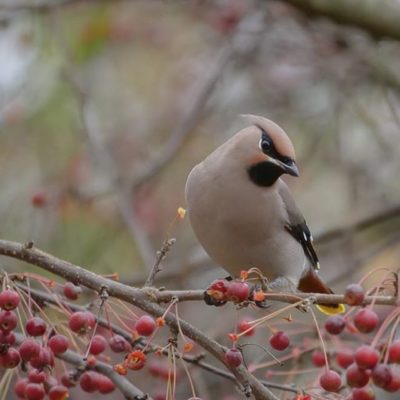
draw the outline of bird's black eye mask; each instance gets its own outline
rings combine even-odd
[[[271,138],[270,137],[267,132],[260,128],[262,133],[261,134],[261,138],[259,142],[259,147],[262,152],[270,157],[280,161],[286,164],[289,164],[293,162],[293,160],[287,156],[283,156],[277,152],[276,148],[275,148]]]

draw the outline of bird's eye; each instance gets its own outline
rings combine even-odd
[[[266,138],[262,138],[261,141],[260,145],[261,149],[264,153],[266,153],[270,151],[272,147],[272,141]]]

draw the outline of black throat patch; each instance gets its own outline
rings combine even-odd
[[[248,170],[248,174],[252,182],[258,186],[267,187],[272,186],[279,178],[284,172],[282,168],[271,162],[265,161],[251,166]]]

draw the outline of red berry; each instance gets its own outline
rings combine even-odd
[[[354,323],[356,327],[360,332],[365,333],[369,333],[373,331],[375,329],[379,322],[379,318],[378,316],[373,310],[369,309],[363,309],[358,311],[354,317]]]
[[[351,387],[360,388],[366,385],[369,381],[369,377],[368,373],[364,370],[360,369],[357,365],[357,364],[354,363],[348,367],[346,371],[346,376],[348,385]]]
[[[400,340],[397,340],[393,342],[388,349],[388,358],[389,362],[394,363],[400,363]]]
[[[45,396],[45,392],[44,388],[42,384],[32,383],[28,383],[25,388],[25,398],[28,400],[42,400]]]
[[[96,322],[95,316],[91,313],[86,311],[82,312],[83,311],[79,311],[74,313],[69,317],[69,327],[72,331],[80,334],[84,334],[86,333],[94,327]]]
[[[329,317],[328,317],[326,321],[325,322],[325,328],[327,332],[333,335],[337,335],[341,333],[345,327],[345,321],[343,316],[339,315],[334,315]]]
[[[4,311],[0,311],[0,330],[4,330],[2,331],[7,332],[14,330],[16,328],[17,324],[17,317],[15,313],[13,311],[3,310]]]
[[[16,367],[20,363],[21,359],[19,352],[15,349],[13,348],[9,348],[6,352],[0,355],[0,365],[4,367],[4,368],[11,369]]]
[[[351,284],[346,287],[344,297],[346,303],[353,306],[361,305],[362,304],[364,300],[365,294],[364,290],[362,286],[358,284]]]
[[[325,366],[325,359],[324,354],[322,351],[318,350],[314,350],[311,356],[311,358],[313,365],[317,367],[321,367]]]
[[[16,342],[16,337],[14,333],[10,331],[11,332],[3,332],[1,329],[0,331],[0,344],[7,344],[11,346],[15,344]]]
[[[19,378],[16,382],[14,386],[14,391],[16,395],[20,398],[25,398],[25,390],[26,386],[28,383],[29,382],[27,378]]]
[[[358,348],[355,353],[354,357],[357,364],[359,368],[364,369],[370,369],[374,368],[377,364],[379,359],[379,352],[375,349],[372,347],[367,345],[363,345]]]
[[[68,388],[75,387],[76,385],[76,376],[74,371],[68,371],[62,375],[61,376],[61,383]]]
[[[247,331],[244,335],[247,336],[253,336],[255,332],[255,330],[249,322],[252,320],[249,318],[243,318],[238,324],[238,331],[241,333]]]
[[[248,299],[250,292],[249,286],[246,282],[238,281],[232,281],[228,286],[226,295],[228,300],[238,303],[242,302]]]
[[[7,289],[0,293],[0,308],[4,309],[5,310],[11,310],[15,309],[18,305],[20,301],[20,297],[18,293],[13,290]]]
[[[232,348],[228,350],[227,351],[224,356],[225,361],[229,366],[233,367],[237,367],[241,365],[243,361],[243,357],[241,352],[237,349],[236,348]]]
[[[351,400],[375,400],[375,395],[372,389],[368,387],[363,387],[365,388],[359,388],[353,389],[352,393],[352,397]]]
[[[353,351],[350,349],[345,348],[337,352],[336,357],[336,361],[338,365],[342,368],[346,369],[349,366],[354,362],[354,358]]]
[[[103,336],[99,335],[94,335],[92,338],[89,349],[89,352],[94,355],[97,355],[101,353],[105,350],[107,345],[107,341]]]
[[[107,394],[112,392],[115,390],[115,386],[112,380],[105,376],[100,374],[98,377],[98,388],[99,392],[103,394]]]
[[[113,335],[109,340],[109,345],[112,351],[116,353],[126,352],[130,352],[132,349],[132,347],[128,341],[123,337],[119,335]]]
[[[65,336],[60,334],[56,334],[49,339],[48,344],[49,348],[51,349],[54,354],[61,354],[68,350],[70,344],[68,338]]]
[[[156,327],[156,324],[154,320],[151,316],[147,315],[143,315],[136,321],[135,328],[139,335],[144,336],[150,336],[154,331]]]
[[[54,364],[54,357],[52,352],[50,349],[42,347],[38,356],[31,358],[30,363],[33,368],[37,368],[38,369],[43,368],[47,366],[53,366]]]
[[[76,285],[71,282],[66,282],[64,285],[63,291],[66,298],[67,298],[70,300],[77,300],[82,291],[81,287]]]
[[[400,374],[392,372],[392,378],[390,384],[386,387],[385,388],[386,391],[391,392],[396,392],[400,390]]]
[[[45,192],[41,191],[38,191],[32,195],[31,200],[32,205],[37,208],[40,208],[46,205],[47,201],[47,197]]]
[[[30,338],[26,338],[28,339],[23,340],[20,346],[19,351],[20,354],[23,361],[27,362],[31,360],[32,358],[37,357],[40,353],[41,348],[40,343],[35,340]]]
[[[285,350],[289,345],[290,341],[288,337],[285,332],[281,331],[279,331],[275,333],[270,337],[269,342],[272,348],[276,350],[281,351]]]
[[[392,374],[390,368],[385,364],[378,364],[372,371],[372,372],[371,376],[374,384],[379,387],[385,389],[390,385],[392,378]]]
[[[320,377],[320,384],[323,389],[329,392],[337,392],[339,389],[341,385],[341,379],[338,373],[332,370],[326,370]]]
[[[227,281],[222,279],[218,279],[218,280],[213,281],[207,290],[207,294],[214,299],[220,301],[225,301],[226,299],[226,295],[230,282]]]
[[[27,320],[26,325],[26,330],[29,335],[37,337],[38,336],[42,336],[46,331],[47,326],[46,325],[45,321],[39,317],[34,317]]]
[[[85,371],[81,376],[79,382],[82,389],[83,390],[90,393],[95,392],[98,388],[98,375],[96,372],[92,371]]]
[[[43,371],[36,369],[31,369],[28,374],[28,378],[30,382],[35,383],[44,383],[46,379],[46,373]]]
[[[65,386],[57,384],[57,385],[51,387],[48,393],[49,400],[64,400],[68,398],[69,396],[69,392],[67,388]]]

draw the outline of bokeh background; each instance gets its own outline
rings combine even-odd
[[[121,280],[138,285],[143,282],[166,236],[177,238],[156,284],[176,289],[205,287],[213,278],[227,275],[211,263],[199,246],[186,220],[176,220],[176,209],[184,204],[184,185],[191,167],[246,124],[238,115],[252,113],[269,117],[285,128],[295,145],[301,171],[300,179],[286,178],[313,232],[322,262],[322,276],[338,291],[376,267],[400,268],[400,47],[395,34],[368,28],[368,24],[341,25],[312,13],[306,7],[289,5],[296,2],[235,0],[183,1],[13,1],[0,1],[0,237],[21,242],[33,240],[38,247],[101,274],[119,273]],[[217,335],[228,328],[214,325],[220,311],[204,310],[191,319]],[[400,2],[393,0],[391,16],[400,22]],[[1,268],[14,269],[15,265],[2,259]]]

